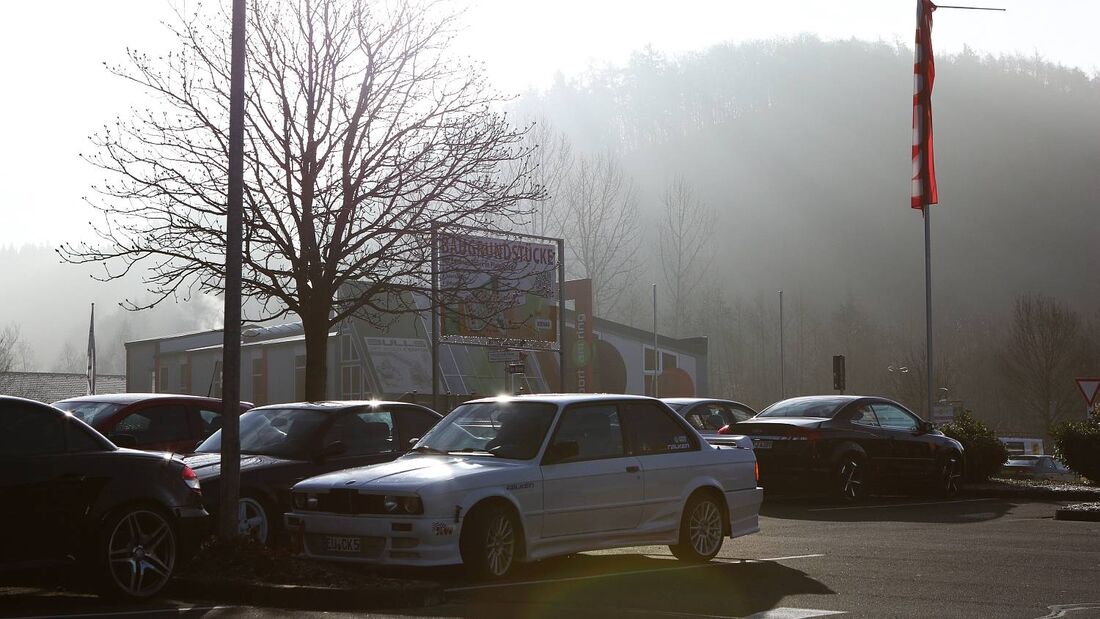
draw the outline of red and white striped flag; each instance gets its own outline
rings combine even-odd
[[[935,176],[933,146],[931,96],[935,74],[931,40],[932,13],[937,7],[929,0],[917,0],[917,20],[914,73],[913,118],[913,135],[912,154],[913,168],[911,202],[911,209],[923,209],[925,205],[939,203]]]

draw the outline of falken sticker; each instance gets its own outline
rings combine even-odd
[[[529,481],[520,483],[510,484],[506,486],[506,490],[512,491],[513,490],[519,490],[533,488],[535,484],[533,481]]]

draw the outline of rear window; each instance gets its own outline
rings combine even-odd
[[[837,398],[816,399],[790,399],[773,404],[760,413],[758,417],[796,417],[831,418],[845,405],[852,400]]]
[[[109,417],[124,406],[121,404],[102,402],[76,401],[63,401],[53,404],[54,407],[69,412],[75,417],[89,425],[95,427],[97,422],[101,422]]]

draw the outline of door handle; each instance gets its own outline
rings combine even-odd
[[[636,473],[640,471],[640,467],[635,465],[631,465],[626,467],[626,472],[631,473]]]

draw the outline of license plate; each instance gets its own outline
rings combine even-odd
[[[773,444],[773,440],[769,440],[753,439],[753,449],[768,449],[772,448]]]
[[[361,538],[357,537],[335,536],[326,536],[325,541],[327,551],[341,553],[361,553]]]

